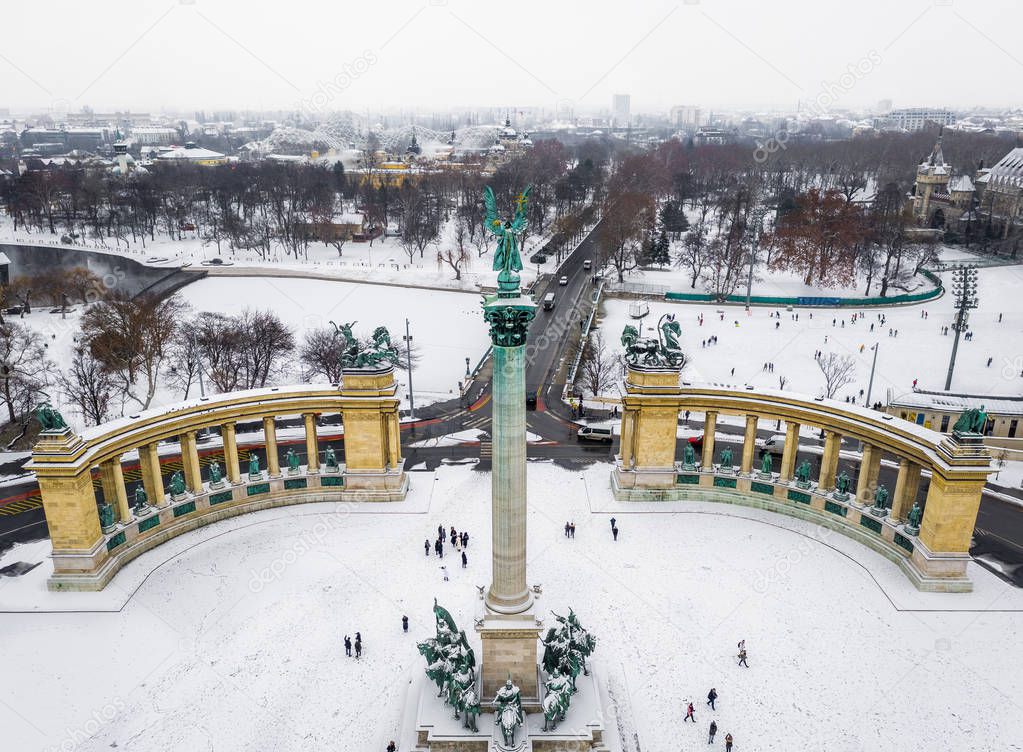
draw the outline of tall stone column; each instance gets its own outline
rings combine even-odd
[[[484,316],[489,325],[493,347],[492,416],[493,459],[492,482],[492,580],[486,595],[483,624],[478,629],[483,645],[482,668],[482,691],[484,700],[489,701],[510,675],[521,690],[523,705],[527,710],[539,708],[539,689],[537,659],[538,626],[532,611],[533,595],[527,585],[526,570],[527,521],[526,476],[525,347],[529,322],[535,317],[535,306],[531,299],[521,296],[516,278],[513,285],[499,283],[499,293],[484,301]]]
[[[535,314],[535,307],[528,298],[504,298],[498,297],[485,304],[485,318],[490,323],[493,344],[492,419],[493,459],[492,482],[492,582],[486,597],[487,608],[498,614],[517,614],[527,611],[532,606],[532,596],[526,584],[526,427],[525,394],[525,346],[528,324]]]
[[[152,506],[159,508],[167,505],[167,499],[163,483],[162,473],[158,451],[158,444],[154,442],[139,448],[140,465],[143,484],[148,498],[148,503]]]

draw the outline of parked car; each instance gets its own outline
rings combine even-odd
[[[588,259],[586,259],[583,263],[583,268],[588,271],[591,270],[592,266],[592,261]]]
[[[784,451],[785,439],[786,438],[784,434],[776,434],[764,440],[760,447],[761,451],[767,452],[773,454],[781,455]]]
[[[568,277],[566,276],[560,276],[558,284],[561,286],[567,286],[568,282]]]
[[[578,441],[591,441],[611,444],[613,440],[613,432],[611,427],[584,426],[577,431],[577,437]]]

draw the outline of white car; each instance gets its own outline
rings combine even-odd
[[[783,455],[786,436],[783,434],[777,434],[766,438],[760,446],[761,450],[772,454]]]
[[[568,277],[566,276],[561,276],[559,280],[559,285],[562,286],[567,286],[568,282]]]

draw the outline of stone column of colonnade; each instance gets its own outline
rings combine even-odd
[[[160,509],[168,504],[163,481],[157,442],[152,442],[138,448],[142,481],[149,505]]]
[[[916,499],[918,493],[922,470],[922,466],[906,458],[901,457],[892,504],[889,515],[894,520],[904,523]]]
[[[786,425],[785,443],[783,448],[783,452],[780,469],[780,481],[784,482],[788,482],[793,479],[795,466],[799,447],[799,435],[800,423],[788,421]]]
[[[128,499],[121,462],[121,454],[106,460],[100,464],[100,473],[101,483],[105,500],[115,508],[118,521],[124,524],[129,524],[134,518]]]
[[[755,415],[747,415],[742,455],[741,461],[740,472],[744,474],[749,474],[752,469],[755,456],[756,446],[756,434],[758,422],[758,417]]]
[[[860,505],[869,506],[873,505],[880,467],[881,451],[879,447],[864,442],[856,489],[856,500]]]
[[[278,451],[276,431],[275,416],[271,415],[263,418],[264,441],[268,474],[270,478],[276,478],[281,476],[281,472]]]
[[[179,437],[182,464],[186,488],[193,494],[200,494],[204,491],[197,446],[197,433],[194,429],[183,433]]]
[[[240,464],[237,445],[236,432],[236,424],[233,422],[226,422],[221,427],[225,465],[225,471],[229,482],[234,485],[241,484]]]
[[[837,431],[825,429],[825,442],[822,455],[818,483],[819,490],[823,492],[830,491],[835,488],[838,463],[842,437]]]
[[[704,470],[709,469],[713,467],[714,459],[716,425],[718,414],[716,411],[706,411],[705,416],[701,465]]]
[[[317,432],[317,413],[304,413],[303,416],[305,431],[306,448],[307,456],[307,473],[319,473],[319,456]]]

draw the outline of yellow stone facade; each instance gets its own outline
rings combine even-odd
[[[787,392],[741,390],[681,385],[677,373],[629,368],[626,374],[621,447],[611,479],[615,495],[622,500],[731,500],[813,520],[857,539],[898,563],[920,589],[962,591],[972,587],[966,576],[969,548],[983,489],[990,467],[990,457],[982,445],[959,440],[872,410],[830,400],[811,399]],[[692,471],[676,460],[676,428],[681,411],[707,416],[700,464]],[[811,426],[825,433],[818,480],[799,485],[794,479],[800,426]],[[778,473],[763,474],[756,459],[756,430],[761,419],[771,424],[784,421],[786,439]],[[721,468],[715,462],[715,431],[724,415],[744,418],[743,444],[731,467]],[[835,491],[842,438],[855,440],[863,451],[848,496]],[[899,465],[895,488],[889,488],[889,509],[874,508],[882,461]],[[919,532],[907,524],[914,501],[924,510]],[[917,498],[923,473],[931,475],[926,500]]]
[[[177,535],[213,521],[261,508],[311,501],[383,501],[404,499],[408,485],[400,450],[397,385],[391,368],[379,370],[346,372],[343,387],[305,385],[236,392],[147,412],[88,429],[79,436],[68,429],[42,434],[27,467],[36,473],[53,547],[54,574],[49,583],[51,589],[101,590],[121,566],[146,550]],[[299,475],[282,476],[277,459],[276,416],[303,416],[307,464]],[[270,466],[256,477],[241,472],[236,424],[243,422],[263,423]],[[345,462],[333,468],[322,468],[317,435],[317,416],[340,412],[344,424]],[[224,457],[223,480],[214,486],[204,482],[200,464],[197,431],[214,428],[222,436]],[[175,499],[166,492],[158,446],[162,440],[178,440],[186,492]],[[120,458],[134,450],[138,453],[139,473],[149,504],[137,519],[134,512],[135,488],[126,489]],[[93,474],[97,467],[104,498],[114,509],[115,524],[104,533],[100,524]]]

